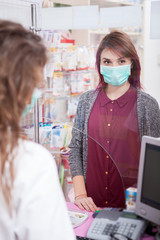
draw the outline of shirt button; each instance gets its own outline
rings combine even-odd
[[[110,102],[113,103],[114,103],[114,101]]]
[[[105,201],[105,204],[108,204],[108,201]]]
[[[108,173],[106,170],[105,174],[107,175]]]
[[[106,191],[108,188],[109,187],[105,187]]]
[[[109,128],[111,125],[111,124],[107,124]]]
[[[109,158],[108,154],[106,157],[107,158]]]
[[[110,109],[111,112],[113,109]]]
[[[108,139],[107,143],[111,142],[109,141]]]

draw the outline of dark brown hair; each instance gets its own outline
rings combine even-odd
[[[119,31],[113,31],[105,36],[102,40],[98,48],[96,55],[96,65],[100,80],[98,88],[99,87],[104,87],[106,86],[106,82],[105,84],[103,77],[100,72],[100,66],[101,54],[103,50],[108,48],[109,49],[121,56],[125,57],[130,58],[131,62],[132,62],[131,73],[128,80],[129,82],[132,86],[141,88],[140,77],[140,72],[141,70],[139,58],[136,50],[131,40],[127,34],[123,32]]]
[[[13,162],[15,150],[18,144],[18,141],[21,137],[20,120],[27,101],[30,101],[34,88],[39,86],[39,85],[42,80],[42,70],[47,60],[46,50],[43,44],[41,37],[25,29],[22,25],[8,21],[0,20],[0,187],[7,203],[10,204],[11,194],[14,178],[14,167]],[[9,177],[9,182],[6,176],[6,171],[8,171]]]

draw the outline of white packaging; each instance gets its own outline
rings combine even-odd
[[[136,200],[137,192],[137,188],[131,187],[127,189],[126,190],[126,204],[127,210],[134,210],[136,206]]]

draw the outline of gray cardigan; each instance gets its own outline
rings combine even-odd
[[[72,178],[77,175],[83,175],[86,181],[87,163],[88,139],[87,135],[88,129],[88,122],[91,111],[95,101],[99,93],[99,90],[93,90],[85,92],[81,95],[79,101],[76,115],[72,131],[72,138],[71,142],[69,146],[70,148],[70,152],[69,161]],[[160,113],[159,106],[156,100],[148,94],[144,92],[137,88],[137,108],[138,124],[140,139],[141,139],[143,135],[146,135],[154,137],[160,137]]]

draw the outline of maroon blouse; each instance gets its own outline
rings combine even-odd
[[[88,155],[87,170],[86,187],[88,196],[92,197],[95,203],[99,207],[120,207],[125,208],[125,189],[136,184],[138,171],[140,148],[140,141],[138,128],[137,109],[137,90],[131,86],[126,93],[119,98],[113,101],[108,98],[103,90],[101,90],[96,100],[91,112],[88,124]]]

